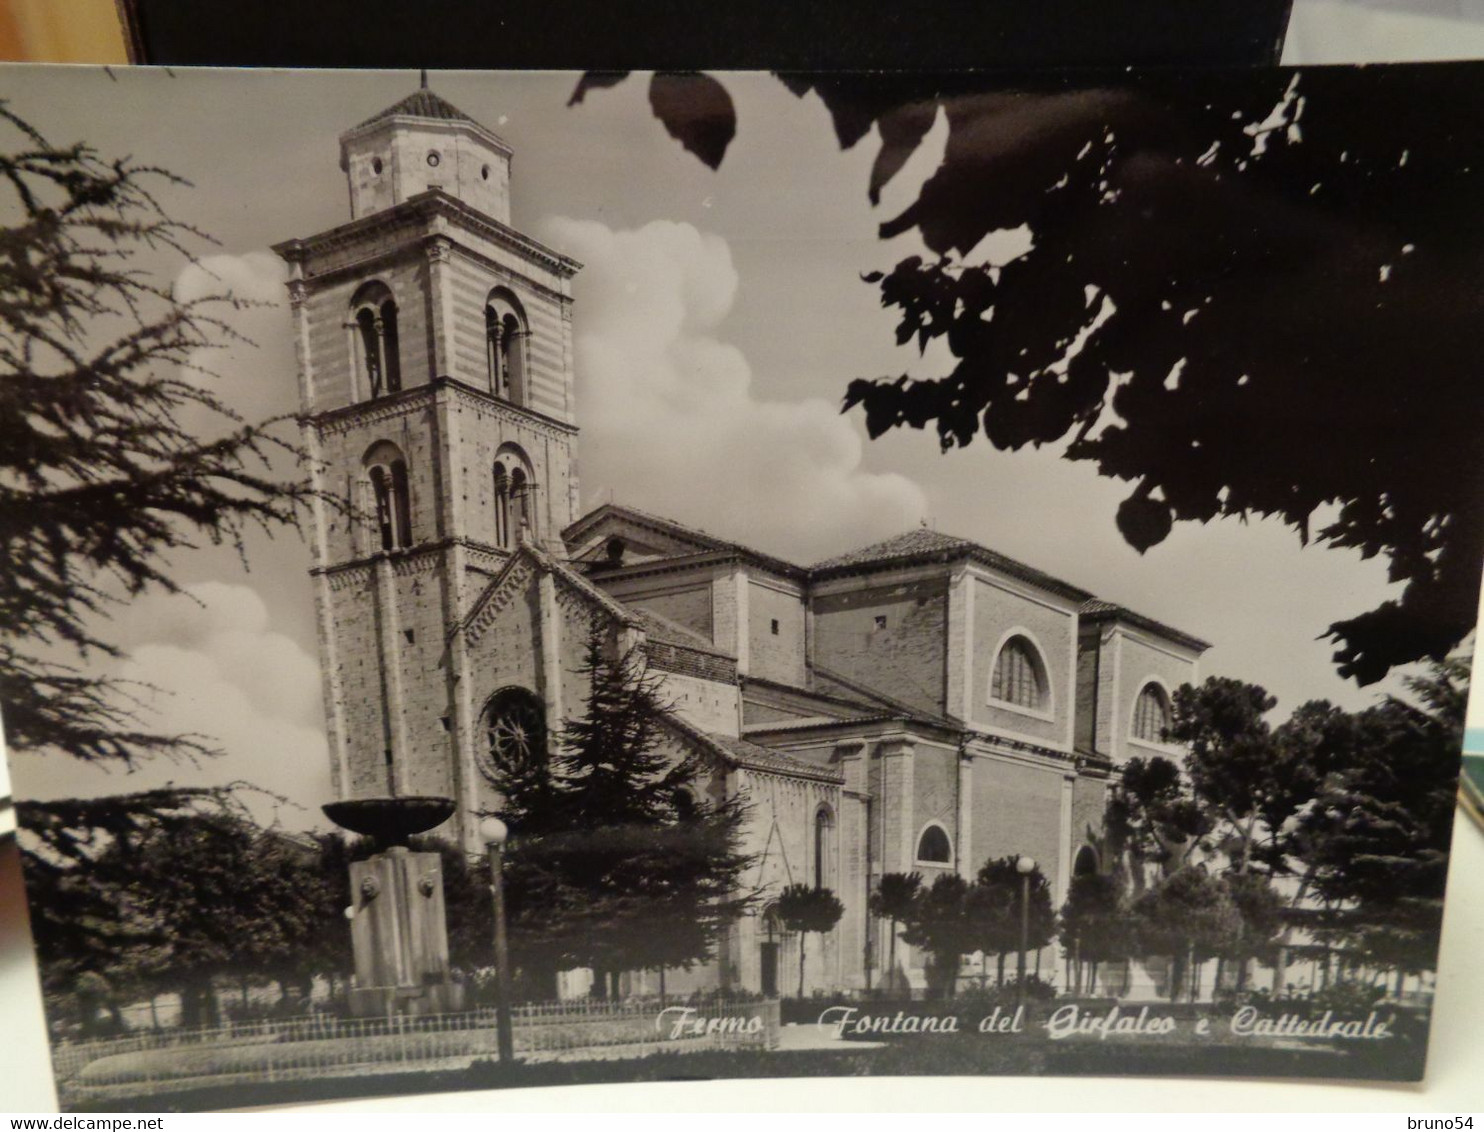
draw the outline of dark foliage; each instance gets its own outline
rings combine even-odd
[[[1319,896],[1340,906],[1339,919],[1348,935],[1378,964],[1412,970],[1433,966],[1439,939],[1468,690],[1469,666],[1464,659],[1434,665],[1429,675],[1407,681],[1416,704],[1392,697],[1356,717],[1361,734],[1351,762],[1334,776],[1301,823],[1299,845]]]
[[[209,745],[201,737],[157,735],[141,725],[132,707],[138,691],[59,659],[118,655],[99,627],[114,604],[150,590],[179,591],[162,561],[168,553],[202,541],[242,548],[248,531],[296,527],[309,487],[276,479],[270,457],[301,455],[264,425],[246,424],[214,393],[200,359],[207,352],[238,339],[225,317],[241,303],[220,295],[183,301],[134,262],[140,254],[177,253],[204,236],[164,212],[152,192],[183,181],[162,170],[104,157],[85,145],[54,146],[1,103],[0,126],[8,131],[0,166],[9,222],[0,237],[0,505],[0,692],[9,743],[14,749],[56,751],[87,760],[125,763],[156,753],[205,754]],[[218,434],[204,439],[186,433],[183,416],[203,413],[221,426]]]
[[[501,814],[513,830],[505,861],[513,957],[535,987],[547,986],[557,970],[588,966],[604,977],[621,971],[690,966],[709,957],[723,928],[751,904],[740,880],[751,859],[738,849],[746,808],[741,799],[713,799],[711,774],[697,759],[676,759],[666,751],[666,712],[657,681],[636,651],[620,652],[607,624],[594,620],[579,677],[588,689],[583,717],[569,720],[554,751],[542,765],[503,768],[497,783],[506,801]]]
[[[1209,818],[1190,795],[1177,765],[1157,755],[1147,761],[1135,756],[1124,766],[1122,779],[1111,792],[1105,821],[1113,849],[1124,858],[1125,869],[1137,895],[1146,885],[1146,864],[1157,864],[1166,876],[1181,867],[1211,827]]]
[[[336,970],[325,941],[343,936],[344,893],[325,883],[320,846],[254,826],[226,790],[164,790],[98,799],[23,803],[18,807],[33,925],[45,985],[79,1014],[75,1020],[87,1030],[96,1007],[172,989],[181,992],[185,1025],[211,1024],[218,1020],[214,982],[226,975],[302,983],[319,970]],[[74,984],[86,994],[68,1001]]]
[[[799,937],[799,976],[798,993],[801,998],[804,992],[805,962],[805,940],[808,933],[825,933],[833,930],[843,914],[843,905],[830,889],[795,883],[787,886],[780,892],[774,907],[784,928],[797,933]]]
[[[896,946],[899,924],[906,919],[921,888],[922,878],[920,873],[883,873],[868,899],[868,910],[872,916],[889,921],[887,986],[894,988],[897,978]]]
[[[877,129],[882,143],[866,189],[873,203],[942,113],[949,129],[943,161],[907,209],[880,227],[883,238],[915,229],[938,259],[911,258],[867,278],[898,316],[897,342],[941,340],[956,361],[940,378],[883,377],[852,382],[845,407],[862,406],[872,437],[901,426],[933,427],[945,449],[983,437],[1001,450],[1055,443],[1064,456],[1134,485],[1115,516],[1120,533],[1141,552],[1165,539],[1176,522],[1276,515],[1306,541],[1386,557],[1402,597],[1328,626],[1339,671],[1365,685],[1403,662],[1443,658],[1474,625],[1484,542],[1484,475],[1469,451],[1484,414],[1484,391],[1473,375],[1484,321],[1484,238],[1472,216],[1484,177],[1483,86],[1471,68],[1398,67],[1365,72],[1127,72],[1105,78],[1042,76],[992,91],[975,75],[784,75],[789,90],[821,98],[844,148]],[[1025,228],[1032,247],[1006,264],[971,259],[988,233]]]

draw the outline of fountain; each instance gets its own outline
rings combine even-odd
[[[463,989],[450,975],[440,854],[410,850],[407,839],[440,825],[454,813],[454,801],[445,797],[414,796],[361,798],[325,804],[321,810],[341,828],[372,838],[376,851],[370,858],[350,864],[351,905],[345,911],[350,921],[356,981],[349,997],[350,1012],[357,1017],[442,1013],[461,1009]]]

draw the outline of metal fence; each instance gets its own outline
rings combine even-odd
[[[102,1098],[226,1084],[463,1068],[477,1060],[497,1058],[495,1011],[484,1009],[453,1014],[352,1019],[326,1014],[224,1025],[214,1028],[147,1031],[99,1041],[55,1044],[53,1058],[59,1090],[65,1098]],[[728,1048],[773,1049],[779,1043],[778,1001],[620,1002],[582,1000],[521,1005],[512,1010],[516,1057],[524,1061],[630,1057],[659,1051]]]

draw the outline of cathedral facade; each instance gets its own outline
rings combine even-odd
[[[499,807],[491,775],[504,758],[525,757],[585,708],[579,673],[590,624],[598,617],[621,647],[638,647],[673,707],[664,730],[674,757],[699,756],[714,795],[746,795],[758,911],[735,924],[710,966],[669,978],[670,989],[716,984],[772,993],[795,985],[798,952],[769,906],[769,895],[797,881],[832,888],[846,909],[837,929],[807,949],[806,990],[878,987],[887,977],[889,925],[868,915],[867,897],[885,872],[974,875],[986,860],[1017,853],[1036,860],[1060,905],[1074,872],[1102,869],[1101,830],[1107,790],[1128,757],[1180,753],[1160,740],[1175,687],[1195,679],[1204,642],[972,542],[923,528],[805,567],[666,519],[612,504],[580,513],[572,331],[574,262],[510,227],[510,146],[425,88],[343,134],[339,142],[352,205],[348,223],[274,248],[287,261],[306,443],[320,488],[354,505],[315,514],[313,573],[334,787],[338,797],[444,795],[458,806],[444,834],[477,852],[477,813]],[[921,983],[921,956],[899,944],[897,976]]]

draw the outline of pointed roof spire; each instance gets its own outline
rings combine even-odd
[[[438,120],[467,122],[478,125],[470,116],[429,90],[425,83],[421,88],[355,127],[358,130],[384,119],[399,116],[419,117]]]
[[[420,89],[425,90],[429,90],[428,76],[428,72],[426,67],[420,69]]]

